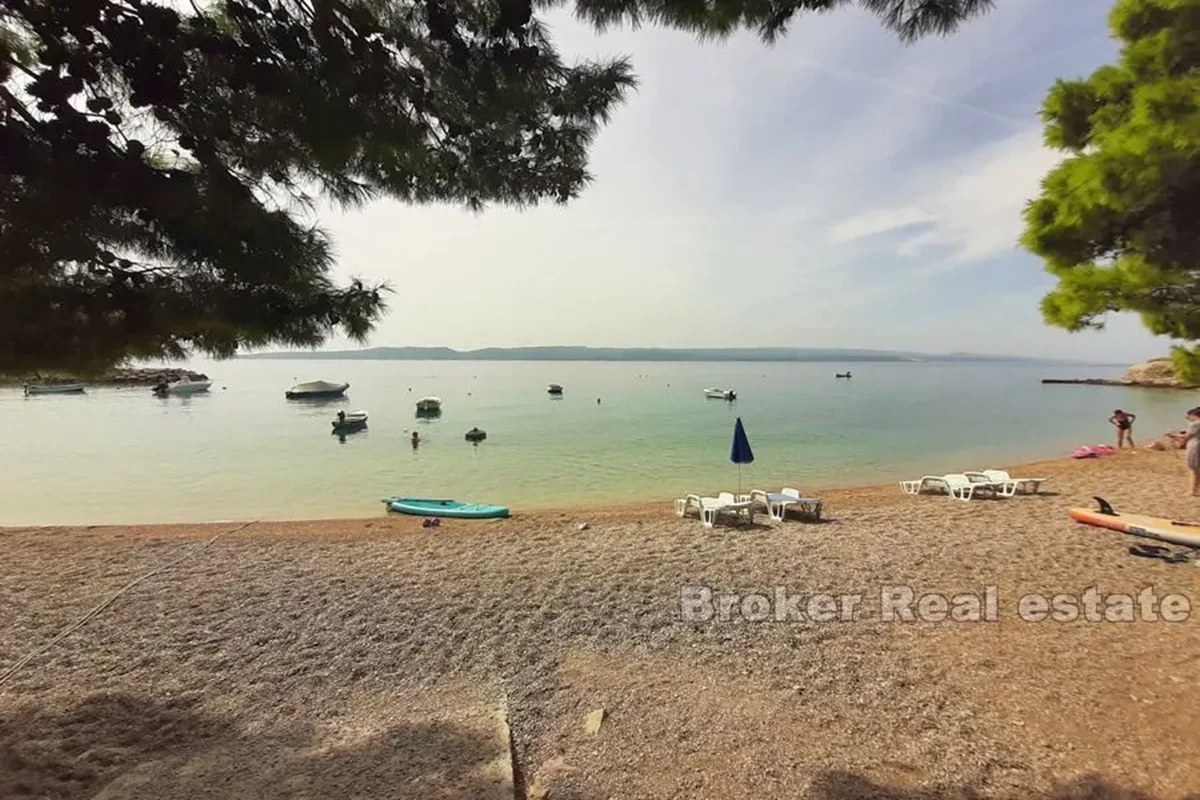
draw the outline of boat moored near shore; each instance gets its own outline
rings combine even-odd
[[[70,384],[59,384],[25,385],[23,388],[25,396],[51,395],[54,394],[81,394],[85,392],[85,385],[82,383],[72,383]]]
[[[432,417],[440,415],[442,402],[440,398],[433,396],[428,396],[417,401],[416,406],[416,413],[418,417]]]
[[[298,383],[285,392],[285,398],[290,399],[319,399],[340,397],[344,395],[349,386],[349,383],[336,383],[320,380]]]
[[[152,392],[158,397],[175,396],[187,396],[207,392],[212,385],[212,381],[206,379],[200,380],[194,380],[185,378],[174,382],[161,382],[153,387]]]
[[[366,411],[361,410],[348,413],[341,411],[332,422],[333,433],[338,434],[361,431],[367,427],[367,423],[368,415]]]

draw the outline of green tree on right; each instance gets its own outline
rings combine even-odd
[[[1102,327],[1107,313],[1123,311],[1138,313],[1149,331],[1181,342],[1172,349],[1177,373],[1188,382],[1200,382],[1200,198],[1200,0],[1118,0],[1110,14],[1110,30],[1123,43],[1117,63],[1101,67],[1085,80],[1057,81],[1041,108],[1047,145],[1071,153],[1043,181],[1041,195],[1027,205],[1022,246],[1044,259],[1047,271],[1058,278],[1058,286],[1041,301],[1046,322],[1073,331]]]

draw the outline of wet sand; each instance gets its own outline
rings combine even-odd
[[[409,518],[238,524],[2,530],[0,543],[0,797],[113,798],[707,797],[889,798],[1181,798],[1200,788],[1200,568],[1129,556],[1130,537],[1072,523],[1065,510],[1101,494],[1119,510],[1200,519],[1200,499],[1184,496],[1187,474],[1181,453],[1142,451],[1096,460],[1042,462],[1009,471],[1052,478],[1042,495],[963,503],[936,496],[908,497],[895,486],[821,490],[828,520],[709,529],[673,515],[670,502],[618,509],[563,509],[486,523],[450,521],[428,531]],[[1017,609],[1022,595],[1082,595],[1091,586],[1109,600],[1117,593],[1185,596],[1192,611],[1181,621],[1088,621],[1023,621]],[[723,592],[801,595],[802,619],[682,619],[681,590],[690,585]],[[942,595],[966,615],[965,593],[996,597],[996,621],[888,620],[881,598],[886,586]],[[808,601],[814,593],[860,596],[853,620],[814,621]],[[143,578],[60,641],[54,639],[138,578]],[[598,707],[607,712],[598,733],[588,733],[583,718]]]

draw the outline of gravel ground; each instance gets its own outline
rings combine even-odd
[[[1046,495],[966,502],[902,495],[895,486],[823,491],[829,521],[708,530],[670,514],[669,506],[548,512],[488,523],[445,522],[440,530],[424,530],[412,519],[0,531],[0,798],[344,798],[513,797],[562,799],[704,797],[887,798],[1179,798],[1200,790],[1200,568],[1129,556],[1130,537],[1073,524],[1064,511],[1101,493],[1120,510],[1200,518],[1200,501],[1183,495],[1186,473],[1179,454],[1138,451],[1103,460],[1048,462],[1011,471],[1053,475]],[[700,585],[722,592],[801,595],[861,594],[852,620],[683,620],[680,589]],[[1027,593],[1082,595],[1090,586],[1103,593],[1183,594],[1196,609],[1185,621],[1023,621],[1017,599]],[[951,595],[994,591],[997,621],[896,621],[885,618],[879,594],[886,585]],[[130,582],[160,567],[59,642],[54,638]],[[586,732],[583,717],[598,707],[607,712],[598,734]]]

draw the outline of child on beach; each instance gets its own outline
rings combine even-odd
[[[1120,409],[1116,409],[1109,421],[1117,427],[1118,437],[1117,448],[1122,450],[1123,444],[1126,440],[1131,448],[1135,446],[1132,437],[1132,427],[1137,415],[1127,413]]]

